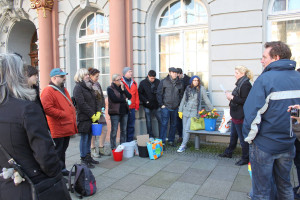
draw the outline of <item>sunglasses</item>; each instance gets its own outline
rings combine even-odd
[[[117,79],[114,81],[120,81],[122,79]]]

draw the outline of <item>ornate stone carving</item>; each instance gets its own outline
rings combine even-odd
[[[28,19],[28,14],[22,9],[24,8],[16,7],[15,8],[14,4],[13,0],[0,0],[0,11],[1,15],[0,17],[5,17],[9,20],[10,20],[14,19],[19,21],[21,19]]]
[[[8,28],[8,26],[4,26],[2,31],[3,33],[7,33],[8,31],[9,26]]]
[[[5,47],[5,42],[1,42],[0,45],[0,47]]]
[[[91,6],[89,4],[89,0],[80,0],[80,6],[82,9],[86,9],[84,8]]]
[[[31,2],[31,8],[39,10],[43,10],[43,17],[46,18],[46,10],[47,10],[51,11],[53,7],[54,1],[55,0],[30,0]]]

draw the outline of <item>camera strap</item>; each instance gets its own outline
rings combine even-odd
[[[26,181],[27,180],[31,187],[32,199],[32,200],[36,200],[38,199],[36,193],[35,187],[33,183],[29,177],[21,170],[21,166],[18,164],[16,162],[9,154],[1,144],[0,143],[0,148],[5,157],[8,159],[8,163],[14,168],[14,170],[18,172],[23,179],[24,177]]]

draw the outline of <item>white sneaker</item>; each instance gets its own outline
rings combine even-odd
[[[98,148],[91,148],[91,156],[97,158],[101,157],[98,151],[97,152]]]
[[[185,151],[185,146],[183,145],[181,145],[177,151],[177,152],[181,153],[181,152]]]

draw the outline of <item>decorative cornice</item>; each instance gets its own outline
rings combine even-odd
[[[51,13],[52,7],[53,9],[54,0],[30,0],[31,2],[31,8],[33,9],[42,10],[43,12],[43,17],[46,18],[46,10],[49,10]]]
[[[24,8],[17,7],[17,5],[18,4],[14,5],[12,0],[0,0],[0,18],[2,18],[3,17],[8,19],[9,20],[17,20],[19,21],[21,19],[28,19],[28,14],[22,9]]]

